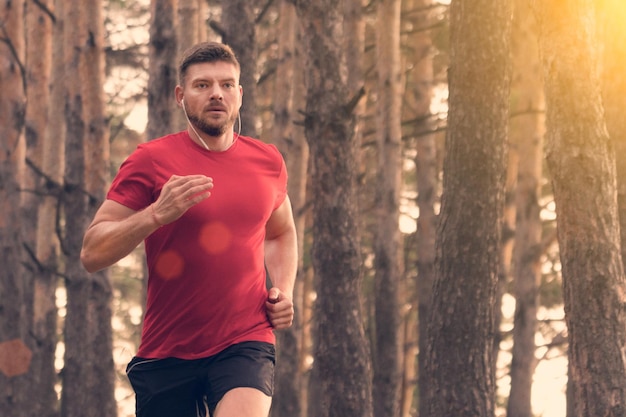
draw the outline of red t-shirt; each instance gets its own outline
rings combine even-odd
[[[237,136],[233,145],[224,152],[209,152],[193,142],[187,132],[179,132],[140,145],[122,165],[106,197],[137,211],[146,207],[157,199],[165,182],[173,175],[202,174],[213,178],[214,187],[209,198],[189,209],[180,219],[157,230],[144,241],[149,272],[147,302],[138,356],[148,358],[175,357],[185,359],[193,359],[210,356],[235,343],[246,341],[260,341],[274,343],[274,334],[267,318],[264,304],[267,297],[265,282],[264,253],[265,225],[271,214],[286,198],[287,174],[283,159],[276,147],[248,137]]]

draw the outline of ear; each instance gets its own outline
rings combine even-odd
[[[243,86],[241,85],[239,85],[239,102],[238,111],[241,107],[243,102]]]
[[[177,103],[182,107],[182,104],[184,96],[183,90],[181,86],[177,85],[175,88],[175,98]]]

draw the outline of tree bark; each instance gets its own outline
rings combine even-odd
[[[50,81],[52,61],[53,21],[47,10],[55,10],[52,0],[44,0],[40,4],[26,3],[27,88],[26,127],[25,131],[26,147],[26,156],[30,166],[26,169],[22,188],[27,191],[22,194],[24,235],[27,252],[25,263],[28,267],[23,279],[27,284],[27,300],[25,304],[28,310],[31,344],[33,352],[32,365],[29,375],[31,379],[29,394],[39,399],[27,403],[26,415],[35,415],[43,417],[52,417],[58,415],[58,402],[55,386],[57,379],[55,367],[55,355],[57,340],[57,321],[56,296],[55,292],[57,285],[56,265],[50,265],[48,255],[43,253],[38,248],[52,246],[55,238],[54,229],[49,229],[49,234],[40,234],[40,210],[50,190],[43,185],[49,182],[42,173],[46,173],[44,165],[44,155],[50,118],[61,119],[55,114],[49,114],[48,109],[52,108],[50,101]],[[55,206],[51,206],[51,214],[55,213]],[[61,20],[62,16],[56,16]]]
[[[345,0],[343,3],[344,16],[343,17],[343,29],[344,31],[343,44],[346,56],[346,62],[349,75],[347,82],[349,91],[351,95],[356,94],[359,90],[363,88],[365,83],[364,76],[365,34],[365,26],[364,11],[365,7],[364,0]],[[354,112],[356,119],[354,137],[355,143],[362,145],[364,125],[362,121],[365,112],[366,104],[366,100],[361,100],[357,105]]]
[[[531,397],[533,377],[537,362],[535,355],[535,339],[537,328],[537,316],[539,285],[541,277],[540,260],[541,254],[542,227],[540,215],[540,206],[543,154],[543,141],[545,117],[539,112],[545,107],[537,41],[537,26],[529,4],[524,0],[516,0],[512,39],[513,45],[513,74],[512,105],[511,112],[516,115],[511,119],[510,130],[511,147],[518,156],[517,184],[513,200],[516,214],[514,247],[513,252],[513,291],[516,301],[514,320],[511,371],[511,386],[507,408],[507,417],[529,417],[533,416]]]
[[[417,274],[415,281],[415,296],[413,302],[417,310],[416,332],[417,336],[417,366],[418,415],[426,417],[426,390],[429,383],[425,376],[428,318],[430,314],[434,277],[435,257],[436,221],[435,205],[439,200],[438,190],[439,186],[438,178],[439,170],[437,162],[437,149],[436,134],[421,134],[416,137],[416,152],[415,156],[417,197],[416,202],[419,209],[419,216],[417,220],[416,243],[415,247]],[[413,16],[412,23],[416,31],[408,38],[414,54],[406,57],[414,63],[413,71],[410,76],[412,89],[408,99],[408,107],[414,109],[415,124],[414,132],[427,132],[433,129],[431,109],[434,81],[432,32],[422,30],[432,25],[432,0],[414,0],[406,5],[406,10],[422,10]],[[402,417],[408,417],[414,395],[408,379],[413,376],[410,372],[416,367],[405,366],[405,386]],[[405,355],[407,361],[409,355]]]
[[[600,2],[598,27],[600,31],[604,53],[602,58],[603,68],[602,80],[605,115],[608,132],[615,149],[616,154],[618,207],[620,224],[622,261],[626,263],[626,120],[623,116],[623,112],[626,107],[626,79],[622,69],[626,67],[626,33],[623,26],[626,19],[626,10],[619,0],[605,0]]]
[[[590,0],[544,1],[536,3],[540,25],[540,44],[546,89],[547,115],[546,155],[553,185],[557,217],[557,230],[562,268],[565,314],[569,339],[568,416],[623,416],[626,409],[626,371],[623,353],[626,340],[626,330],[624,316],[625,286],[618,225],[615,155],[605,126],[600,88],[597,43],[594,21],[594,2]]]
[[[504,194],[509,88],[509,61],[510,6],[509,1],[453,0],[450,8],[451,45],[449,77],[449,115],[445,149],[443,195],[436,244],[437,255],[432,307],[428,330],[427,362],[425,377],[429,384],[426,397],[428,417],[467,416],[486,417],[495,415],[495,376],[493,370],[494,359],[495,313]]]
[[[316,299],[313,329],[314,339],[314,361],[311,379],[312,389],[308,413],[317,417],[372,417],[371,378],[369,351],[361,313],[361,284],[362,278],[359,234],[357,222],[356,171],[356,148],[354,140],[354,107],[359,97],[350,97],[347,90],[345,58],[343,50],[336,40],[341,38],[342,11],[336,1],[325,0],[313,2],[297,0],[294,4],[301,21],[306,59],[305,74],[307,89],[307,100],[304,125],[312,160],[310,180],[313,200],[312,229],[314,240],[312,250],[312,261],[316,276]]]
[[[23,69],[25,64],[24,23],[24,1],[6,0],[0,3],[0,22],[3,22],[0,37],[0,89],[2,96],[0,103],[0,212],[2,216],[0,223],[0,252],[2,256],[2,272],[0,276],[0,414],[4,416],[26,417],[25,411],[27,402],[31,399],[26,389],[29,379],[27,374],[30,370],[32,354],[27,337],[27,313],[24,307],[24,296],[25,292],[21,245],[20,180],[24,162],[23,145],[23,133],[26,103],[25,98]]]
[[[87,208],[87,199],[84,193],[85,173],[85,156],[83,148],[84,139],[83,100],[80,82],[81,29],[84,25],[84,14],[79,0],[72,0],[64,3],[64,21],[73,23],[64,27],[65,94],[64,113],[67,130],[66,131],[65,160],[63,207],[65,217],[73,220],[66,223],[65,234],[66,238],[62,240],[61,245],[67,264],[65,281],[67,293],[67,301],[64,333],[65,351],[62,378],[61,417],[77,417],[92,407],[87,394],[97,387],[89,385],[85,378],[90,372],[85,369],[91,361],[88,329],[84,322],[85,318],[89,317],[88,308],[88,301],[90,297],[87,274],[80,266],[80,248],[79,237],[83,235],[84,227],[81,223],[81,219]]]
[[[108,125],[106,117],[103,87],[105,83],[104,52],[104,21],[102,15],[103,5],[102,0],[93,0],[85,10],[85,25],[84,63],[81,67],[81,77],[83,89],[85,127],[86,127],[84,148],[89,162],[86,166],[85,179],[85,188],[90,197],[83,218],[92,219],[104,199],[110,182],[109,169],[110,158]],[[92,393],[93,408],[99,416],[117,416],[117,406],[115,400],[115,381],[113,352],[113,332],[111,323],[112,315],[111,305],[112,297],[112,287],[108,268],[92,274],[89,278],[91,289],[89,310],[92,316],[87,318],[90,332],[92,363],[92,371],[97,382],[98,389]]]
[[[148,141],[173,132],[175,128],[175,114],[181,111],[174,100],[174,90],[177,83],[177,60],[176,62],[178,44],[176,28],[176,0],[151,0],[151,14],[149,52],[148,114],[148,121],[146,129],[146,134]]]
[[[64,19],[63,0],[54,0],[55,21],[53,33],[52,61],[50,79],[50,96],[43,148],[42,171],[48,179],[45,195],[38,211],[37,245],[36,256],[43,268],[36,277],[34,303],[34,333],[42,345],[41,350],[46,350],[48,364],[47,377],[51,379],[47,383],[42,381],[42,386],[48,385],[53,390],[58,378],[54,364],[58,335],[57,322],[56,291],[59,284],[58,275],[61,264],[59,254],[58,220],[60,215],[59,208],[63,181],[65,140],[65,117],[59,117],[58,110],[64,108],[65,93],[64,76],[64,44],[63,31]],[[40,416],[59,416],[59,404],[56,393],[53,391],[54,398],[48,401],[54,401],[55,406],[45,410],[47,401],[42,399]]]
[[[303,400],[301,396],[304,378],[300,365],[302,348],[303,281],[304,277],[303,260],[305,228],[306,178],[308,159],[308,149],[302,128],[294,125],[293,121],[295,117],[294,99],[296,92],[295,85],[302,85],[293,78],[302,81],[301,75],[295,73],[297,32],[295,10],[294,6],[285,0],[279,4],[280,18],[278,32],[278,62],[275,77],[276,81],[273,93],[273,116],[272,136],[284,157],[289,175],[288,191],[295,216],[295,220],[298,239],[298,276],[294,292],[294,302],[295,314],[293,326],[288,329],[277,332],[276,394],[273,401],[271,417],[300,417],[304,413]]]
[[[243,87],[243,100],[240,112],[241,134],[247,136],[258,137],[257,121],[258,117],[256,104],[258,71],[257,67],[258,55],[258,49],[256,37],[256,19],[254,8],[256,1],[244,0],[222,0],[222,40],[232,48],[236,54],[241,66],[241,72],[240,83]]]
[[[105,183],[102,168],[97,175],[87,175],[85,161],[98,146],[87,146],[87,139],[102,141],[106,137],[102,131],[103,116],[97,101],[102,100],[101,90],[89,90],[90,81],[99,77],[88,70],[94,64],[100,72],[102,61],[91,51],[102,52],[97,29],[91,23],[100,19],[93,15],[95,5],[73,0],[65,3],[65,21],[73,24],[64,28],[66,89],[65,116],[67,130],[66,137],[63,206],[65,218],[72,220],[66,222],[65,233],[61,246],[65,256],[66,271],[67,311],[65,322],[65,348],[61,410],[61,417],[103,417],[115,415],[117,410],[113,399],[112,374],[113,370],[110,322],[111,316],[108,304],[110,293],[97,275],[90,276],[81,265],[80,256],[83,236],[99,196],[89,195],[89,188]],[[96,159],[109,159],[104,153],[96,153]],[[90,161],[97,166],[103,167],[105,161]],[[96,82],[96,89],[102,88],[102,83]],[[98,349],[97,345],[103,345],[102,351]]]
[[[377,104],[377,133],[378,157],[376,197],[376,229],[374,241],[374,265],[375,343],[373,359],[373,395],[374,415],[394,417],[399,415],[401,376],[400,288],[403,269],[401,256],[403,252],[399,224],[400,202],[402,171],[402,144],[401,115],[402,93],[400,59],[400,20],[401,2],[397,0],[381,0],[377,6],[378,19],[376,28],[378,65]]]
[[[200,21],[199,17],[200,11],[200,0],[177,0],[177,23],[176,27],[177,33],[177,56],[176,63],[179,63],[185,50],[200,41],[204,41],[206,39],[200,36]],[[187,121],[182,110],[178,109],[173,115],[172,128],[177,131],[186,129]]]
[[[39,270],[35,277],[34,292],[34,304],[33,333],[39,344],[40,361],[38,366],[36,355],[34,365],[39,367],[39,389],[43,391],[40,396],[40,401],[35,402],[39,412],[33,414],[45,417],[55,417],[59,415],[59,403],[54,386],[59,382],[55,366],[55,356],[58,339],[58,313],[56,305],[56,291],[59,284],[58,276],[61,264],[59,254],[58,224],[60,200],[62,190],[64,158],[65,119],[57,114],[64,106],[65,85],[62,81],[64,74],[64,48],[63,29],[64,15],[63,6],[64,0],[54,0],[55,21],[52,31],[52,45],[49,100],[47,110],[48,118],[44,132],[41,170],[47,179],[43,197],[38,209],[37,218],[36,257],[39,263]]]

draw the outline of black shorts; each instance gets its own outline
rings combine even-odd
[[[269,396],[273,396],[274,380],[275,352],[274,344],[260,342],[243,342],[229,347],[217,354],[204,359],[186,360],[176,358],[150,359],[134,357],[128,365],[126,372],[136,395],[136,417],[207,417],[207,407],[211,416],[224,394],[233,388],[244,387],[256,388]]]

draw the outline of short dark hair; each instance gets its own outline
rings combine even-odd
[[[179,82],[182,86],[184,83],[188,68],[192,64],[208,62],[219,62],[219,61],[231,63],[240,71],[240,64],[233,50],[228,45],[218,42],[202,42],[192,46],[185,51],[182,56],[179,67]]]

